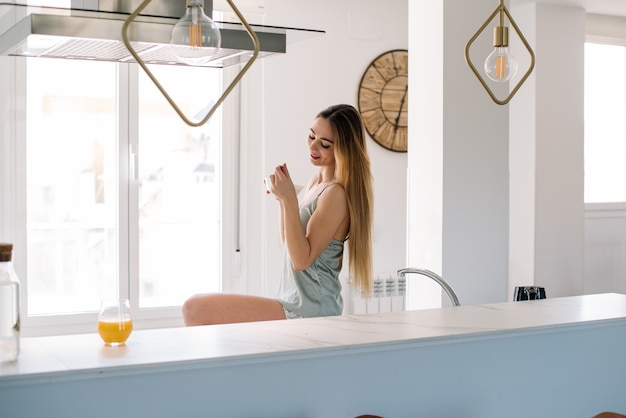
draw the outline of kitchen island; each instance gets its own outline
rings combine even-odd
[[[97,334],[23,338],[21,355],[17,363],[0,365],[0,417],[306,417],[355,417],[364,413],[390,417],[589,417],[606,410],[626,413],[626,294],[603,294],[595,295],[391,313],[197,327],[134,331],[124,347],[105,347]]]

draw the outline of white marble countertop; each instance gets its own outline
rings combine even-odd
[[[105,347],[96,333],[64,336],[22,338],[21,352],[18,362],[0,365],[0,386],[60,379],[91,378],[106,374],[144,373],[154,369],[208,367],[255,362],[277,361],[283,358],[322,356],[349,350],[379,350],[415,344],[436,344],[453,343],[471,338],[498,338],[509,333],[532,332],[553,332],[564,327],[583,327],[616,321],[626,321],[626,295],[612,293],[572,297],[414,311],[281,321],[274,321],[228,325],[134,331],[124,347]]]

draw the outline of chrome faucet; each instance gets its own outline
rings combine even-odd
[[[461,306],[457,296],[453,289],[442,277],[431,271],[422,269],[412,268],[405,268],[398,270],[397,275],[404,278],[407,273],[421,274],[430,278],[439,284],[444,289],[451,300],[454,306]]]

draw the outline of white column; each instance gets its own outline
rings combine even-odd
[[[441,275],[454,287],[462,305],[505,301],[508,293],[508,107],[493,103],[465,62],[463,53],[466,43],[497,6],[494,0],[450,0],[436,1],[409,1],[409,90],[408,223],[407,262],[409,266],[429,269]],[[487,28],[487,40],[472,50],[478,69],[491,49],[490,40],[491,28]],[[408,299],[408,308],[428,307],[433,305],[413,295]],[[410,279],[409,290],[421,294],[423,289],[415,290]],[[449,303],[444,295],[444,304]]]
[[[511,13],[534,50],[536,57],[535,71],[510,104],[510,253],[509,276],[511,293],[514,286],[525,285],[545,286],[548,297],[578,295],[583,293],[584,266],[584,188],[583,169],[584,111],[583,94],[584,72],[585,13],[583,9],[539,4],[529,4],[511,9]],[[520,50],[522,46],[512,42],[511,47]],[[520,62],[524,56],[520,51]]]

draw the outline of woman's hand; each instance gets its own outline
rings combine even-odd
[[[284,203],[290,200],[297,202],[297,195],[296,190],[288,170],[286,164],[276,166],[274,173],[269,176],[269,185],[265,179],[268,192],[271,192],[276,198],[278,200]]]

